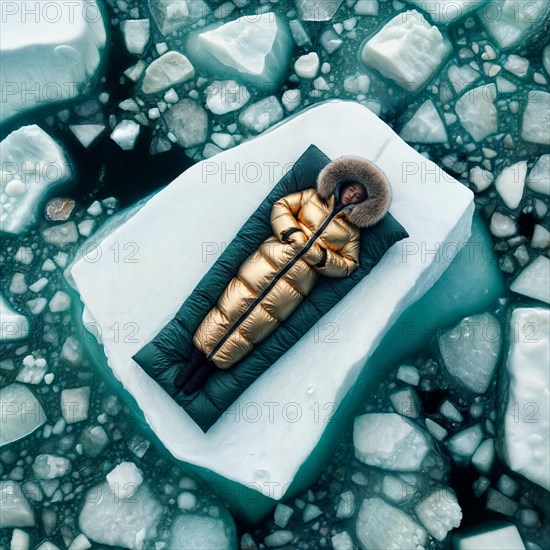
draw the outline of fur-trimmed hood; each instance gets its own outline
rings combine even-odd
[[[341,184],[350,181],[358,182],[364,186],[368,195],[364,201],[345,207],[344,214],[350,222],[359,227],[368,227],[380,221],[388,210],[392,199],[392,192],[390,182],[382,170],[373,163],[362,157],[353,155],[347,155],[338,158],[326,165],[319,173],[316,184],[317,191],[321,198],[326,201],[334,194],[335,200],[339,201]]]

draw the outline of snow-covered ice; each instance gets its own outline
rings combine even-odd
[[[429,495],[417,505],[415,511],[424,526],[430,534],[437,540],[441,541],[445,539],[448,532],[455,528],[459,527],[462,519],[462,511],[458,503],[455,493],[449,489],[439,489]]]
[[[343,1],[344,0],[296,0],[296,5],[300,19],[307,21],[329,21],[336,13]]]
[[[494,84],[487,84],[468,91],[456,102],[455,109],[462,125],[467,132],[477,141],[481,141],[487,137],[497,132],[498,128],[498,116],[496,107],[494,101],[496,98],[496,88]]]
[[[47,419],[46,414],[41,404],[35,396],[33,392],[24,385],[19,383],[14,383],[0,389],[0,410],[1,416],[0,447],[8,444],[23,438],[30,434],[45,423]]]
[[[168,548],[176,548],[179,550],[231,550],[236,547],[236,537],[235,528],[233,522],[225,520],[225,522],[223,517],[212,517],[208,515],[191,513],[186,513],[175,518],[172,526]]]
[[[146,94],[154,94],[166,90],[171,87],[191,79],[195,74],[195,69],[187,57],[181,53],[176,51],[168,51],[154,61],[146,68],[142,83],[142,91]]]
[[[515,210],[519,205],[523,196],[527,171],[527,161],[521,161],[505,168],[497,178],[495,185],[497,191],[500,195],[507,207]]]
[[[402,87],[410,91],[416,91],[422,88],[434,74],[451,52],[451,45],[436,26],[430,25],[423,15],[414,10],[408,10],[399,14],[392,19],[370,39],[366,42],[361,51],[361,60],[367,65],[377,70],[384,76],[392,80]]]
[[[206,108],[216,115],[222,115],[242,108],[249,100],[251,96],[246,87],[233,80],[214,80],[206,87],[204,92],[206,97]]]
[[[506,362],[506,370],[509,377],[509,385],[507,393],[503,393],[503,399],[507,399],[503,427],[502,451],[505,459],[511,469],[550,491],[550,375],[549,371],[550,359],[550,310],[546,308],[515,308],[510,319],[510,346]]]
[[[546,154],[541,156],[527,177],[526,182],[527,187],[538,193],[546,195],[550,195],[550,154]]]
[[[10,133],[0,144],[0,231],[15,234],[22,233],[36,220],[36,208],[45,194],[71,178],[71,165],[62,148],[43,130],[35,124],[22,127]]]
[[[202,0],[149,0],[149,5],[154,18],[162,34],[167,35],[172,33],[204,17],[210,13],[210,7]]]
[[[528,142],[545,145],[550,145],[550,93],[538,90],[529,92],[527,100],[527,103],[523,117],[521,129],[521,137]]]
[[[465,243],[470,235],[474,208],[472,192],[412,149],[366,107],[351,101],[326,102],[314,106],[279,124],[261,136],[217,155],[217,162],[200,161],[151,198],[111,233],[102,235],[101,246],[106,250],[113,242],[139,242],[140,263],[112,262],[103,257],[95,263],[77,260],[66,273],[85,305],[84,320],[98,324],[109,367],[136,401],[153,431],[174,457],[210,470],[279,501],[323,435],[326,425],[310,415],[314,402],[333,403],[338,407],[384,335],[404,310],[429,290],[450,264],[416,252],[407,243],[425,243],[428,250],[449,243]],[[319,322],[336,322],[346,336],[340,343],[318,344],[307,334],[255,381],[205,435],[185,411],[151,378],[130,359],[133,354],[153,337],[172,317],[219,256],[215,253],[204,262],[199,252],[203,242],[229,242],[288,168],[312,142],[332,158],[347,154],[363,155],[379,165],[391,180],[394,196],[390,210],[411,236],[388,251],[377,266]],[[266,411],[255,423],[244,421],[243,411],[250,403],[297,403],[302,414],[298,422],[288,422],[280,407],[272,419]],[[140,328],[138,342],[114,342],[109,326],[126,318],[138,323]],[[251,164],[262,167],[262,176],[252,185],[242,171]],[[205,202],[209,204],[209,216],[201,215]],[[377,314],[364,317],[365,307]],[[313,393],[305,390],[312,384],[316,385]],[[404,250],[408,250],[407,262],[403,261]],[[419,218],[418,208],[427,215]],[[331,367],[338,360],[339,370]],[[184,272],[185,277],[173,275]]]
[[[95,0],[73,0],[69,2],[41,3],[34,0],[18,0],[18,2],[4,3],[0,27],[0,50],[2,58],[0,65],[0,80],[2,84],[2,108],[0,112],[0,123],[16,115],[45,104],[78,98],[81,86],[98,70],[106,42],[106,31],[101,11]]]
[[[133,463],[125,461],[119,464],[107,474],[106,479],[113,494],[119,498],[125,498],[133,496],[143,481],[142,471]]]
[[[11,480],[0,481],[0,497],[2,505],[0,508],[0,529],[12,527],[26,527],[35,525],[35,519],[33,511],[25,495],[22,485],[15,481]]]

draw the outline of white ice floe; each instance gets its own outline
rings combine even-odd
[[[110,136],[113,141],[123,150],[132,150],[139,135],[140,129],[140,125],[136,122],[132,120],[122,120],[113,130]]]
[[[511,469],[550,491],[550,375],[549,371],[550,359],[550,310],[546,308],[515,308],[510,319],[510,346],[506,362],[506,369],[509,376],[509,384],[503,426],[502,451],[506,461]]]
[[[532,298],[543,301],[550,304],[550,259],[544,256],[539,256],[524,269],[511,284],[510,289],[514,292]]]
[[[184,98],[165,112],[164,117],[166,124],[175,137],[179,146],[187,148],[206,142],[208,128],[208,115],[205,109],[197,102],[188,98]]]
[[[461,382],[470,390],[480,394],[486,391],[492,378],[499,356],[501,344],[501,330],[499,321],[489,313],[485,313],[464,318],[455,326],[440,336],[438,340],[439,347],[446,368],[450,374]]]
[[[427,537],[426,531],[416,523],[406,514],[397,508],[390,505],[378,497],[363,500],[356,521],[356,535],[364,549],[419,550],[423,548]]]
[[[2,60],[0,64],[0,77],[3,95],[0,122],[41,105],[78,98],[82,86],[98,69],[106,41],[106,32],[101,10],[95,0],[75,0],[68,2],[37,2],[33,0],[19,0],[12,3],[4,3],[0,20],[0,49]]]
[[[67,458],[50,454],[39,454],[35,459],[33,465],[33,471],[37,479],[46,480],[54,479],[65,475],[70,471],[71,465],[70,461]]]
[[[126,47],[129,53],[141,55],[144,51],[150,36],[150,23],[149,19],[140,19],[136,20],[123,20],[120,25]]]
[[[523,117],[521,129],[521,138],[528,142],[545,145],[550,145],[550,93],[539,91],[531,91],[528,95],[527,105]]]
[[[413,471],[419,469],[430,448],[427,437],[412,423],[406,421],[404,417],[395,413],[373,413],[359,416],[355,418],[353,434],[353,439],[355,450],[355,457],[366,464],[390,470],[403,471]]]
[[[462,519],[462,510],[458,503],[455,493],[450,489],[439,489],[429,495],[418,504],[415,509],[417,515],[426,529],[436,540],[441,541],[445,539],[448,532],[455,528],[459,527]]]
[[[90,391],[90,386],[82,386],[84,387],[70,389],[66,389],[61,392],[61,409],[63,417],[68,424],[80,422],[88,418]]]
[[[103,133],[105,129],[105,125],[101,124],[85,124],[81,125],[70,125],[69,128],[81,144],[86,148],[87,148],[96,141],[99,136]]]
[[[376,34],[366,42],[361,51],[361,60],[367,65],[377,70],[384,76],[391,79],[404,88],[410,91],[416,91],[423,87],[443,63],[452,50],[450,43],[441,33],[437,27],[430,25],[423,15],[413,9],[400,13],[393,18]]]
[[[143,481],[142,471],[133,463],[125,461],[119,464],[107,474],[106,478],[110,489],[117,498],[125,498],[133,496]]]
[[[426,100],[420,107],[409,121],[405,125],[400,133],[400,137],[404,140],[411,143],[445,143],[448,139],[446,129],[438,111],[431,100]]]
[[[202,0],[149,0],[149,5],[154,18],[162,34],[167,35],[207,16],[210,12],[209,6]]]
[[[429,15],[435,22],[446,25],[463,18],[474,13],[477,8],[488,0],[405,0],[409,3],[411,3]]]
[[[21,127],[8,135],[0,144],[0,231],[15,234],[23,233],[35,220],[37,206],[47,192],[68,180],[71,176],[70,164],[62,148],[43,130],[35,124]]]
[[[458,93],[460,93],[478,80],[481,76],[480,72],[469,65],[458,66],[453,64],[448,68],[448,78],[454,90]]]
[[[21,439],[29,435],[46,422],[47,418],[45,413],[40,403],[34,395],[25,385],[18,383],[14,383],[0,389],[0,410],[2,422],[0,433],[0,447]]]
[[[333,18],[343,1],[344,0],[296,0],[296,5],[300,19],[307,21],[327,21]]]
[[[236,537],[234,524],[230,518],[224,515],[224,517],[212,517],[206,514],[188,513],[176,517],[172,525],[169,542],[167,547],[182,550],[231,550],[236,547]]]
[[[546,154],[541,156],[527,177],[526,184],[528,188],[538,193],[546,195],[550,195],[550,154]]]
[[[488,438],[480,444],[478,448],[472,457],[472,463],[480,472],[485,473],[489,473],[492,468],[495,456],[495,452],[494,439]]]
[[[35,518],[31,507],[26,497],[22,485],[15,481],[10,480],[0,481],[0,497],[2,505],[0,508],[0,529],[12,527],[33,527],[35,524]]]
[[[461,457],[471,457],[479,446],[483,439],[483,427],[479,424],[475,424],[453,435],[447,442],[447,446],[452,453]]]
[[[294,43],[287,23],[272,11],[258,15],[243,16],[238,19],[215,25],[190,33],[186,39],[184,50],[195,66],[215,74],[236,78],[241,81],[257,86],[263,93],[276,90],[284,77]]]
[[[246,87],[233,80],[214,80],[205,88],[204,92],[206,99],[206,108],[216,115],[222,115],[242,108],[249,100],[251,96]]]
[[[239,122],[248,129],[255,132],[262,132],[282,119],[284,114],[281,104],[276,96],[269,96],[246,107],[239,115]]]
[[[171,87],[186,81],[194,77],[195,73],[195,69],[186,56],[176,51],[168,51],[154,61],[146,68],[142,83],[142,91],[146,94],[154,94],[166,90]]]
[[[67,269],[67,275],[85,305],[84,319],[97,325],[110,369],[136,401],[152,430],[175,458],[212,470],[216,474],[280,501],[311,452],[319,445],[327,425],[311,414],[315,403],[332,403],[337,409],[385,334],[403,312],[430,289],[449,265],[454,250],[468,242],[474,207],[472,192],[407,145],[382,121],[366,107],[355,102],[329,101],[313,106],[271,128],[267,133],[217,155],[217,162],[202,161],[194,165],[129,215],[109,233],[93,237],[105,251],[116,242],[138,242],[140,263],[114,262],[105,254],[95,263],[79,259]],[[203,242],[228,243],[305,148],[314,143],[331,158],[353,153],[370,159],[383,169],[392,183],[393,197],[390,210],[411,236],[393,247],[361,282],[318,322],[336,322],[346,337],[335,343],[319,344],[308,332],[248,388],[206,434],[172,398],[130,358],[169,321],[220,255],[221,249],[205,258],[201,254]],[[126,339],[113,340],[112,324],[133,321],[140,327],[137,342]],[[267,408],[253,424],[243,419],[243,408],[269,402],[281,403],[272,419]],[[282,409],[284,404],[296,402],[302,415],[297,422],[289,422]],[[416,247],[419,242],[429,251],[449,245],[444,262]],[[251,186],[249,167],[262,168],[257,180]],[[208,216],[204,216],[204,205],[208,203]],[[365,308],[374,313],[364,316]]]
[[[507,207],[515,210],[519,205],[523,196],[524,189],[527,171],[527,161],[521,161],[505,168],[497,178],[495,185],[497,191],[500,195]]]
[[[494,84],[487,84],[468,91],[456,102],[455,109],[462,125],[467,132],[477,141],[481,141],[487,137],[497,132],[498,128],[498,121],[497,110],[494,102],[496,98],[496,88]]]
[[[5,342],[19,340],[27,337],[29,333],[29,323],[26,317],[18,313],[13,309],[8,301],[4,297],[0,295],[0,341]]]
[[[516,525],[511,525],[501,526],[494,528],[481,527],[475,534],[465,532],[455,535],[454,539],[455,541],[457,550],[495,550],[496,547],[499,550],[526,550]]]
[[[162,506],[157,502],[148,486],[144,484],[140,486],[137,492],[128,498],[119,498],[112,493],[107,482],[105,482],[88,490],[78,521],[80,528],[86,536],[97,543],[123,547],[134,550],[142,550],[146,539],[156,536],[157,532],[156,527],[162,511]]]
[[[546,0],[531,0],[527,2],[517,2],[517,0],[491,0],[476,13],[480,20],[492,37],[502,49],[506,49],[528,43],[535,38],[545,23],[550,13],[550,3]]]

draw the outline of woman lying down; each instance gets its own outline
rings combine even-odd
[[[390,183],[385,175],[376,165],[361,157],[348,155],[332,161],[322,169],[317,178],[315,187],[289,194],[276,201],[272,208],[270,218],[273,233],[241,265],[238,271],[194,333],[192,350],[187,362],[182,364],[174,380],[176,391],[190,394],[201,388],[216,369],[228,369],[236,364],[292,314],[303,298],[312,291],[319,275],[335,278],[346,278],[359,266],[360,244],[360,229],[373,225],[383,218],[389,208],[392,196]]]

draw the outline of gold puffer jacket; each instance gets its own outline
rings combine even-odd
[[[375,224],[385,215],[391,202],[391,186],[385,175],[376,165],[361,157],[349,155],[336,159],[323,168],[317,178],[316,187],[293,193],[281,198],[273,205],[270,218],[273,232],[241,265],[237,273],[194,333],[193,342],[219,369],[228,369],[237,363],[294,311],[304,297],[311,292],[319,275],[336,278],[348,277],[359,266],[360,228]],[[367,198],[362,202],[345,206],[339,200],[341,184],[350,181],[360,182],[367,190]]]

